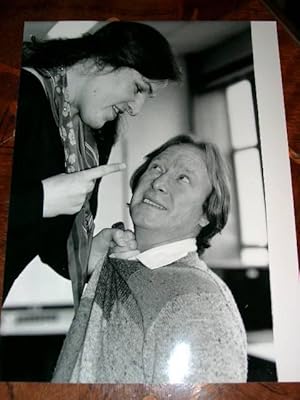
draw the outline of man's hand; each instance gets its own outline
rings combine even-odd
[[[43,214],[43,218],[49,218],[64,214],[71,215],[79,212],[86,198],[87,194],[93,191],[96,180],[106,175],[123,170],[126,164],[120,163],[115,164],[105,165],[78,172],[67,174],[63,173],[46,179],[42,181],[44,193]]]

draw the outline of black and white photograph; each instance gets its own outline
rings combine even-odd
[[[276,22],[222,21],[29,21],[24,23],[23,49],[16,123],[0,335],[0,380],[66,383],[104,383],[181,384],[300,380],[300,361],[293,356],[299,350],[300,318],[298,314],[300,296],[299,273],[279,55]]]

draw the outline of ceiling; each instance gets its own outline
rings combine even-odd
[[[179,55],[192,52],[197,52],[223,42],[232,37],[248,29],[249,27],[249,22],[239,21],[154,21],[144,22],[157,29],[167,38],[175,53]],[[32,22],[25,22],[24,29],[24,40],[29,40],[32,35],[39,39],[47,39],[47,33],[57,22],[52,21],[46,22],[43,21],[39,22],[36,21]],[[97,24],[90,30],[91,33],[97,30],[102,26],[108,22],[105,21],[95,23]],[[72,28],[80,27],[80,21],[72,21]],[[64,37],[68,36],[68,26],[64,32]],[[64,21],[66,26],[71,21]]]

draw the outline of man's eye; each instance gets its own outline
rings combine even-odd
[[[180,175],[179,178],[180,181],[186,183],[190,183],[190,180],[188,176],[184,175]]]
[[[153,170],[157,171],[158,172],[162,172],[162,167],[161,166],[157,164],[153,164],[151,168]]]

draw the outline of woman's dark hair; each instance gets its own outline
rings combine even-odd
[[[108,65],[116,69],[122,67],[133,68],[148,79],[157,80],[171,80],[175,81],[180,79],[180,72],[168,42],[158,31],[148,25],[136,22],[114,21],[107,24],[93,34],[86,34],[79,38],[65,39],[56,39],[44,41],[33,40],[24,44],[22,66],[38,68],[50,68],[62,66],[67,67],[73,65],[77,62],[92,59],[100,70]],[[117,135],[118,119],[106,122],[102,128],[101,136],[97,134],[97,141],[101,140],[109,150],[115,142]]]
[[[39,68],[48,68],[62,66],[70,66],[81,60],[89,59],[93,59],[100,69],[107,65],[116,69],[120,67],[126,67],[133,68],[149,79],[158,80],[178,80],[180,76],[179,70],[169,44],[165,38],[155,29],[148,25],[135,22],[115,21],[107,24],[93,34],[86,34],[79,38],[63,39],[56,39],[44,41],[38,41],[34,39],[30,42],[25,43],[23,49],[23,58],[22,62],[23,66]]]
[[[147,155],[146,160],[133,174],[130,181],[130,186],[133,193],[137,187],[139,180],[147,169],[152,160],[168,148],[172,146],[186,144],[194,146],[201,151],[207,170],[212,189],[210,193],[202,206],[202,210],[209,222],[206,226],[202,228],[196,239],[198,251],[199,255],[203,254],[206,248],[210,247],[210,241],[213,236],[222,231],[227,222],[230,203],[230,196],[227,172],[227,167],[216,145],[206,142],[195,142],[192,137],[185,135],[180,135],[171,139],[158,148]]]

